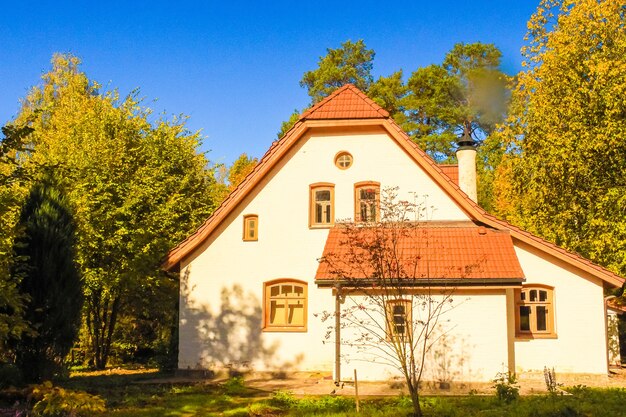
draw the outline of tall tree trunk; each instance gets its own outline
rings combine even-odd
[[[105,369],[110,355],[113,334],[115,329],[121,301],[121,298],[119,294],[112,299],[109,295],[103,295],[101,290],[92,291],[89,301],[87,316],[87,323],[93,351],[93,359],[96,369]]]
[[[102,370],[105,367],[109,357],[113,334],[115,327],[120,305],[120,297],[118,294],[113,300],[108,321],[108,325],[106,329],[107,334],[104,340],[102,360],[103,366]]]

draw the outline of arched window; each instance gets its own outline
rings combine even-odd
[[[301,331],[303,332],[307,330],[307,283],[303,281],[288,279],[272,280],[264,283],[264,303],[263,326],[264,331]]]
[[[360,182],[355,184],[355,222],[375,222],[380,220],[380,183],[376,182],[368,181],[366,182]]]
[[[554,326],[554,311],[553,288],[547,286],[535,284],[523,286],[521,290],[516,290],[516,335],[519,337],[537,338],[546,337],[556,337]]]
[[[310,185],[310,202],[309,225],[312,227],[331,227],[334,223],[334,184],[330,183],[318,183]]]
[[[244,221],[243,230],[243,241],[258,241],[258,216],[253,214],[243,215],[243,223]]]

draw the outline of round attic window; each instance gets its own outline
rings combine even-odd
[[[353,159],[352,155],[348,152],[344,151],[341,151],[336,155],[334,160],[335,164],[338,168],[343,170],[347,169],[352,165]]]

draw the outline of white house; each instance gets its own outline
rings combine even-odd
[[[423,228],[438,240],[437,250],[425,255],[435,268],[429,271],[429,283],[453,288],[458,305],[446,314],[448,343],[444,347],[454,358],[454,379],[469,381],[488,381],[505,367],[520,373],[554,367],[557,373],[608,374],[605,288],[623,285],[622,277],[488,214],[476,204],[475,152],[471,146],[460,146],[459,166],[439,166],[413,143],[385,111],[352,85],[346,85],[304,113],[290,131],[272,145],[251,174],[237,187],[201,227],[169,253],[163,267],[180,272],[179,369],[212,369],[227,366],[273,371],[333,371],[337,380],[357,366],[360,379],[384,380],[398,372],[343,343],[335,343],[335,336],[321,317],[342,309],[341,294],[350,283],[339,281],[319,259],[329,252],[340,252],[337,219],[374,220],[378,212],[378,194],[385,186],[398,187],[401,198],[409,200],[426,196],[431,212]],[[479,268],[466,268],[477,259],[481,259]],[[406,291],[424,291],[419,285]],[[435,378],[434,364],[429,374]],[[349,364],[343,358],[358,361]]]

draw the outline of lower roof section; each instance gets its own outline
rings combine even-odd
[[[517,278],[465,279],[455,279],[451,278],[439,279],[405,279],[397,280],[370,278],[350,278],[348,279],[316,279],[315,282],[320,288],[355,288],[353,289],[366,288],[371,290],[378,288],[384,290],[384,288],[405,289],[439,289],[443,290],[450,289],[457,289],[462,287],[466,289],[490,289],[513,288],[521,288],[524,281],[524,278]]]
[[[392,285],[421,287],[428,286],[490,286],[495,285],[516,286],[523,282],[525,277],[514,248],[512,239],[508,231],[491,229],[468,222],[418,222],[398,224],[381,224],[374,226],[361,226],[350,224],[339,224],[330,230],[315,278],[316,283],[321,286],[335,285],[356,286],[375,284],[382,279],[393,281]]]

